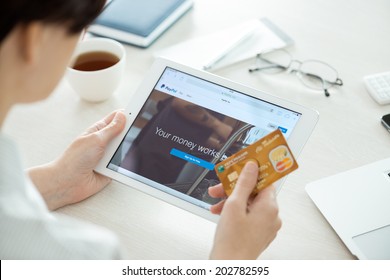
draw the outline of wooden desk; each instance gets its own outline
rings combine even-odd
[[[246,61],[221,70],[217,74],[316,109],[320,112],[320,121],[299,159],[300,169],[288,178],[278,197],[283,221],[283,226],[276,239],[260,258],[267,259],[352,259],[352,256],[306,194],[304,188],[308,182],[390,156],[390,134],[379,124],[380,117],[390,111],[390,106],[379,106],[369,96],[362,81],[364,75],[390,70],[390,2],[386,0],[347,0],[339,1],[277,0],[273,1],[259,0],[218,0],[208,1],[196,0],[194,8],[148,49],[143,49],[127,46],[127,63],[126,76],[118,92],[109,100],[103,103],[91,104],[80,100],[65,81],[61,83],[52,96],[43,102],[15,107],[5,123],[4,131],[16,139],[24,156],[26,167],[46,162],[58,156],[74,138],[90,125],[111,111],[126,105],[152,63],[154,52],[184,40],[207,34],[242,22],[250,18],[268,17],[284,30],[295,40],[295,45],[288,49],[294,57],[301,60],[314,58],[327,62],[337,69],[345,85],[340,88],[331,89],[331,97],[327,98],[304,87],[294,75],[284,74],[269,76],[261,74],[251,75],[246,71],[252,62]],[[113,181],[105,190],[84,202],[61,209],[58,212],[109,228],[119,235],[130,259],[206,259],[212,246],[215,225],[210,222]]]

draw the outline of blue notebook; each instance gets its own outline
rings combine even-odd
[[[193,6],[193,0],[113,0],[106,6],[104,10],[94,23],[89,27],[88,31],[97,35],[113,38],[123,42],[143,47],[148,47],[154,41],[178,19]]]

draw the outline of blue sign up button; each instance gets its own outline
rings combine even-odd
[[[283,127],[279,126],[278,127],[281,131],[281,132],[285,134],[287,131],[287,129]]]
[[[202,159],[198,158],[194,156],[173,148],[170,152],[170,154],[179,158],[195,164],[204,168],[206,168],[210,170],[213,170],[214,168],[214,164],[211,163]]]

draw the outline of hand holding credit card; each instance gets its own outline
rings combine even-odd
[[[252,160],[257,161],[259,168],[258,182],[252,193],[254,194],[297,169],[298,165],[281,131],[277,129],[249,146],[243,149],[221,162],[215,166],[215,171],[221,182],[225,191],[228,196],[232,193],[238,178],[246,162]]]

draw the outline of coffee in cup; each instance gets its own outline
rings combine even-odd
[[[73,65],[72,68],[79,71],[96,71],[105,69],[110,67],[114,65],[119,62],[120,59],[115,55],[111,53],[107,52],[100,51],[96,51],[94,52],[90,52],[79,55]]]
[[[125,66],[125,49],[120,43],[114,40],[105,38],[92,38],[80,42],[76,49],[67,72],[67,79],[74,91],[78,93],[80,97],[88,101],[95,102],[103,101],[110,97],[115,91],[119,85],[122,78]]]

